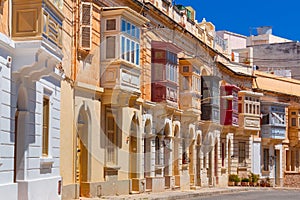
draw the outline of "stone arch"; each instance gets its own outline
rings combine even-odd
[[[18,89],[18,95],[16,99],[16,109],[14,115],[14,139],[13,137],[14,143],[14,182],[17,182],[19,180],[24,180],[25,178],[25,172],[26,168],[25,159],[25,154],[24,150],[28,144],[26,142],[25,135],[26,135],[28,120],[29,122],[28,101],[28,94],[26,88],[22,86],[21,85]]]
[[[203,68],[201,71],[201,76],[208,76],[209,74],[206,69]]]
[[[182,137],[181,134],[181,129],[180,122],[178,121],[174,121],[172,125],[173,129],[173,135],[171,135],[175,138],[181,138]]]
[[[200,186],[201,184],[201,149],[202,139],[202,135],[201,130],[197,130],[196,133],[196,179],[195,181],[197,186]]]
[[[174,121],[173,124],[173,147],[174,145],[173,152],[173,175],[177,176],[180,175],[180,167],[182,160],[182,153],[181,138],[180,122],[178,121]]]
[[[152,152],[156,150],[152,148],[152,146],[151,141],[154,135],[152,132],[152,128],[153,124],[152,119],[152,115],[148,114],[145,114],[141,117],[143,117],[142,128],[143,126],[143,139],[144,145],[143,149],[144,159],[143,158],[144,166],[144,178],[153,176],[154,170],[152,165],[151,164],[152,158],[154,158],[154,157],[152,154]]]
[[[153,124],[152,119],[152,115],[148,114],[144,114],[143,117],[142,121],[143,133],[146,135],[151,135],[152,133],[152,128]]]
[[[165,119],[165,120],[164,135],[168,137],[171,137],[172,135],[172,121],[168,119]]]
[[[195,173],[194,164],[196,163],[196,159],[195,155],[196,155],[195,149],[196,151],[195,140],[196,135],[195,130],[195,125],[191,124],[189,126],[189,144],[188,148],[189,156],[188,154],[189,168],[189,172],[191,179],[191,183],[194,184],[195,184],[196,180],[195,179]]]
[[[76,180],[80,185],[80,194],[83,195],[84,193],[83,189],[81,184],[90,180],[91,166],[90,161],[91,163],[91,115],[89,107],[83,102],[81,106],[79,108],[77,113],[76,124],[76,176]]]
[[[196,133],[196,143],[197,145],[201,145],[202,143],[202,134],[201,130],[197,130]]]
[[[130,126],[129,143],[129,174],[128,174],[130,179],[137,178],[138,178],[138,144],[139,132],[139,127],[140,123],[139,122],[139,118],[137,112],[134,112],[132,117],[131,120]]]
[[[195,140],[196,138],[196,136],[195,125],[191,124],[189,126],[189,139]]]
[[[28,108],[28,94],[26,88],[22,86],[20,86],[18,90],[18,91],[17,95],[18,94],[16,102],[16,108],[21,111],[26,111]]]

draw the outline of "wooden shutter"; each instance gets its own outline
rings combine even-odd
[[[88,2],[82,2],[81,6],[80,19],[80,47],[85,50],[91,50],[92,40],[92,3]]]

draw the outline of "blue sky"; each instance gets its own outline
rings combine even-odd
[[[248,36],[250,35],[251,27],[268,26],[273,26],[273,35],[275,35],[293,40],[297,40],[300,41],[300,0],[286,0],[282,1],[276,0],[253,0],[249,1],[237,0],[214,0],[216,1],[208,0],[175,0],[175,4],[190,5],[196,10],[196,17],[199,22],[201,22],[203,17],[214,24],[217,30],[226,30]],[[257,31],[253,30],[253,34]]]

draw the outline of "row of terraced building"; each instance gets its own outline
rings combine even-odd
[[[196,11],[190,6],[176,5],[170,0],[30,0],[25,2],[21,0],[0,0],[0,98],[0,195],[12,200],[53,199],[75,199],[81,197],[96,197],[135,193],[198,189],[202,187],[227,187],[229,174],[237,174],[241,177],[248,177],[249,173],[259,174],[261,179],[270,178],[273,186],[298,186],[299,178],[300,81],[296,78],[297,70],[298,43],[272,35],[268,27],[261,27],[257,36],[248,37],[227,31],[216,31],[214,25],[204,19],[199,23],[196,19]]]

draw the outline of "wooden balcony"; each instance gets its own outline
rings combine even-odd
[[[290,143],[291,146],[299,146],[300,140],[300,127],[298,128],[289,128],[288,135],[288,136]]]
[[[62,52],[62,23],[64,18],[62,12],[63,1],[45,0],[30,0],[30,1],[14,0],[12,6],[12,38],[15,42],[16,51],[16,55],[14,59],[13,72],[16,73],[21,73],[26,76],[32,76],[38,79],[42,76],[50,74],[62,60],[63,55]]]
[[[257,135],[261,128],[260,123],[261,118],[260,117],[260,97],[264,94],[255,92],[243,90],[238,92],[238,97],[239,123],[239,129],[238,134],[240,134],[246,136],[253,135]]]

